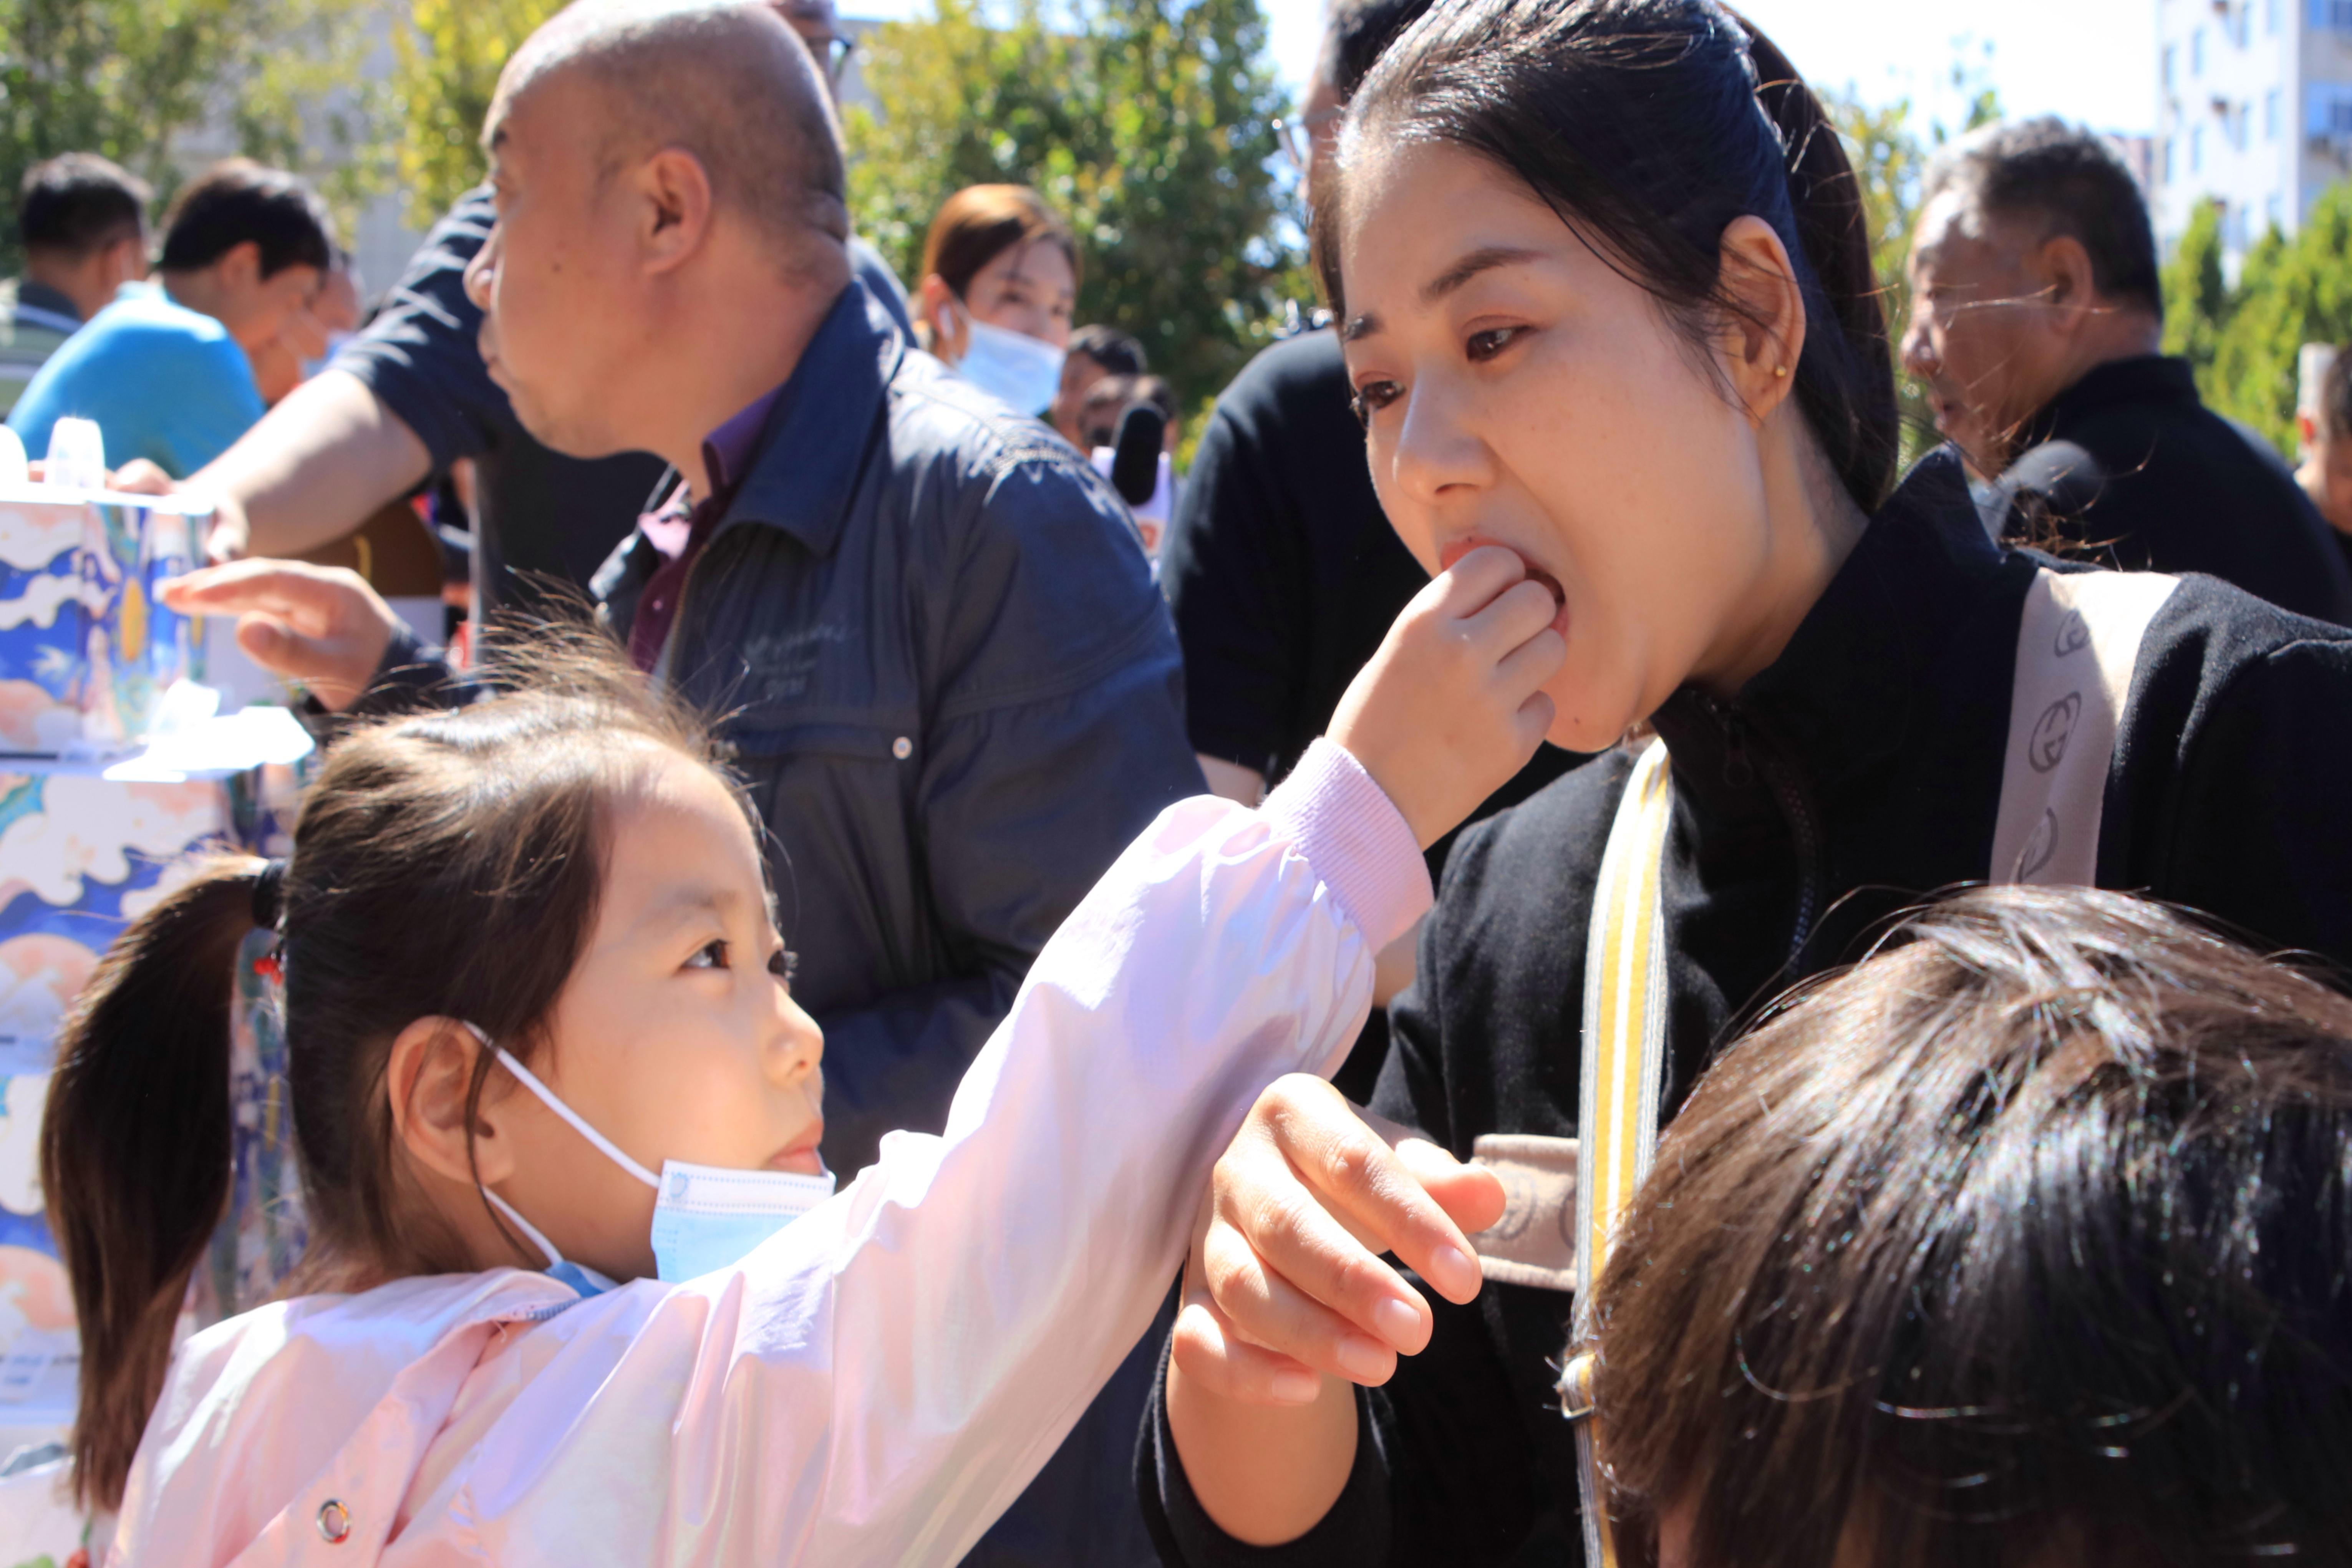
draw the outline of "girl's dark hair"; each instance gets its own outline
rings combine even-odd
[[[307,796],[278,892],[291,1110],[311,1237],[302,1273],[324,1285],[471,1268],[455,1237],[431,1221],[402,1180],[383,1082],[393,1039],[414,1020],[436,1016],[470,1021],[527,1061],[594,924],[603,881],[608,811],[665,752],[717,768],[703,727],[656,698],[600,632],[541,626],[526,650],[488,650],[488,678],[507,691],[475,706],[403,716],[357,730],[337,742]],[[267,862],[217,858],[130,926],[105,955],[66,1023],[41,1133],[41,1178],[73,1292],[84,1352],[74,1444],[77,1496],[87,1505],[113,1509],[163,1380],[188,1279],[225,1207],[232,1171],[228,1056],[234,955],[256,922],[255,889]],[[495,1058],[481,1052],[469,1092],[469,1121]]]
[[[2352,1002],[2309,975],[2262,958],[2158,906],[2112,892],[2004,888],[1967,893],[1913,918],[1877,957],[1820,984],[1720,1058],[1661,1141],[1654,1171],[1625,1218],[1596,1296],[1600,1441],[1627,1539],[1638,1546],[1666,1511],[1689,1521],[1692,1568],[2221,1563],[2275,1555],[2339,1564],[2352,1556]]]
[[[1832,469],[1861,507],[1874,511],[1894,485],[1900,435],[1891,353],[1858,180],[1818,100],[1769,38],[1714,0],[1471,0],[1434,7],[1381,56],[1349,108],[1354,148],[1435,142],[1481,155],[1516,176],[1624,275],[1649,291],[1693,345],[1706,345],[1726,318],[1751,314],[1722,268],[1721,235],[1736,217],[1753,215],[1776,230],[1795,265],[1810,327],[1795,374],[1795,395]],[[1338,184],[1314,213],[1316,258],[1328,300],[1346,315],[1336,240],[1350,184],[1343,166]]]

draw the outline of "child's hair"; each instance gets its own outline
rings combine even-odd
[[[41,1136],[41,1176],[74,1296],[84,1351],[74,1444],[76,1495],[86,1504],[113,1508],[164,1376],[189,1276],[224,1211],[231,1173],[229,1015],[236,953],[258,922],[278,926],[292,1118],[311,1234],[304,1276],[350,1281],[469,1268],[456,1239],[407,1200],[383,1085],[393,1039],[412,1021],[435,1015],[471,1022],[527,1061],[594,925],[604,878],[606,816],[666,752],[719,770],[704,727],[656,698],[601,633],[580,626],[534,626],[524,648],[488,651],[488,679],[504,693],[472,706],[403,716],[355,730],[336,742],[306,798],[282,875],[253,858],[215,858],[127,929],[104,957],[65,1025]],[[468,1121],[495,1058],[482,1052],[469,1089]]]
[[[2352,1546],[2352,1002],[2313,977],[2256,955],[2153,903],[2100,891],[2010,888],[1969,892],[1915,916],[1879,956],[1818,987],[1720,1059],[1661,1142],[1654,1172],[1627,1215],[1597,1294],[1600,1440],[1627,1541],[1638,1549],[1666,1512],[1689,1518],[1691,1566],[2217,1563],[2274,1555],[2340,1564]]]

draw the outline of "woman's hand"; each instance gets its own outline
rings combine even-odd
[[[1565,659],[1566,643],[1553,624],[1560,607],[1549,588],[1528,579],[1524,564],[1513,552],[1490,545],[1471,552],[1417,595],[1400,616],[1377,653],[1349,685],[1331,721],[1328,737],[1348,750],[1391,799],[1425,848],[1459,824],[1531,759],[1553,719],[1553,701],[1540,689]]]
[[[1483,1279],[1467,1236],[1499,1221],[1507,1201],[1501,1183],[1483,1167],[1465,1165],[1415,1132],[1356,1108],[1319,1078],[1292,1074],[1265,1090],[1213,1172],[1188,1267],[1172,1354],[1183,1375],[1222,1397],[1257,1404],[1295,1405],[1316,1398],[1319,1373],[1375,1386],[1392,1375],[1398,1356],[1425,1348],[1433,1324],[1426,1301],[1379,1255],[1391,1252],[1452,1302],[1474,1300]]]

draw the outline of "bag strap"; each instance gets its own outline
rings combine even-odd
[[[2168,574],[2105,572],[2060,573],[2042,568],[2026,597],[2020,626],[2009,734],[1989,879],[1995,883],[2095,886],[2105,793],[2120,722],[2146,628],[2179,584]]]
[[[1673,808],[1668,756],[1662,740],[1643,752],[1626,783],[1604,851],[1589,924],[1583,1004],[1576,1241],[1579,1341],[1591,1331],[1591,1286],[1604,1268],[1613,1226],[1650,1165],[1658,1131],[1667,1014],[1662,887],[1664,850]],[[1591,1417],[1591,1358],[1579,1355],[1564,1369],[1559,1386],[1564,1414],[1576,1421],[1585,1559],[1591,1568],[1614,1568],[1616,1556],[1600,1480],[1597,1432]]]

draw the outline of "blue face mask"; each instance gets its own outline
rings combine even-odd
[[[658,1178],[590,1125],[507,1050],[498,1048],[498,1058],[518,1080],[606,1156],[657,1193],[650,1237],[660,1280],[677,1283],[733,1266],[766,1239],[834,1194],[835,1175],[709,1167],[667,1159]],[[611,1288],[613,1281],[563,1258],[547,1238],[499,1194],[483,1189],[485,1196],[549,1258],[547,1271],[589,1296]],[[472,1030],[486,1047],[492,1046],[486,1034]]]
[[[1035,416],[1045,413],[1058,394],[1065,353],[1048,343],[972,318],[962,311],[966,327],[964,355],[954,363],[955,373],[1022,415]]]

